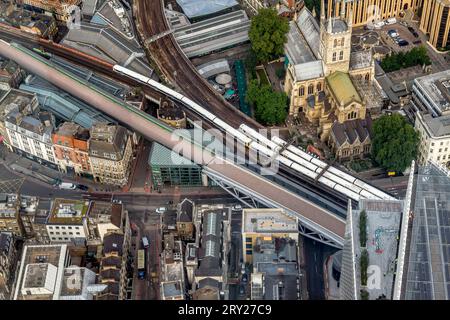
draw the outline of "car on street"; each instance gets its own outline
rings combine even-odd
[[[156,212],[160,214],[162,214],[166,212],[166,207],[160,207],[156,209]]]
[[[409,42],[403,39],[402,38],[399,42],[398,40],[398,45],[402,47],[405,46],[409,45]]]
[[[62,182],[58,184],[58,186],[60,189],[69,190],[74,190],[78,187],[75,184],[71,183]]]
[[[84,191],[88,191],[89,189],[89,187],[85,185],[79,184],[78,183],[77,188]]]
[[[247,283],[248,281],[248,276],[245,272],[242,276],[242,281],[243,283]]]

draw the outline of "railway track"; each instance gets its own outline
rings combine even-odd
[[[166,78],[177,86],[180,91],[193,100],[200,104],[235,128],[244,123],[256,129],[263,128],[263,126],[240,111],[235,107],[229,103],[208,84],[207,81],[200,76],[190,61],[181,50],[175,40],[172,33],[153,42],[145,48],[152,60],[156,62],[159,68]],[[133,9],[138,31],[141,35],[142,41],[169,29],[164,13],[164,7],[161,0],[138,0],[134,2]]]

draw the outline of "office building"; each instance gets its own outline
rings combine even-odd
[[[242,216],[242,238],[244,263],[252,263],[254,250],[258,240],[259,239],[287,238],[292,239],[298,242],[298,236],[299,232],[297,219],[291,217],[286,214],[283,209],[275,209],[243,209]]]

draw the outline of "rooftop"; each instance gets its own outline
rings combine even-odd
[[[27,299],[27,297],[22,295],[21,290],[24,282],[27,281],[28,286],[31,280],[25,280],[26,276],[26,267],[31,264],[38,265],[37,270],[43,270],[39,265],[46,264],[51,265],[50,269],[57,268],[55,285],[57,288],[60,284],[62,276],[62,271],[66,262],[68,252],[65,244],[61,245],[25,245],[22,255],[19,271],[16,282],[16,287],[14,296],[14,300],[18,300]],[[46,295],[47,299],[58,299],[59,295],[59,289],[51,295]],[[35,270],[35,267],[31,268]]]
[[[50,216],[48,220],[48,224],[81,224],[86,215],[88,211],[89,205],[89,201],[56,198],[54,201]]]
[[[199,17],[208,15],[216,13],[239,5],[236,0],[216,0],[212,1],[198,0],[176,0],[177,4],[181,7],[185,15],[191,18]]]
[[[434,165],[419,166],[413,211],[414,216],[409,251],[409,262],[406,271],[406,287],[404,299],[409,300],[449,300],[450,277],[449,272],[450,257],[449,253],[450,243],[450,179],[448,171],[439,169]]]
[[[343,72],[338,71],[333,73],[326,77],[326,79],[329,88],[332,92],[336,98],[337,102],[338,103],[345,106],[354,101],[359,102],[357,103],[362,103],[362,100],[357,91],[353,83],[348,74]]]
[[[298,232],[298,224],[296,220],[286,215],[282,209],[244,209],[242,214],[243,218],[243,233],[273,233],[294,232]]]
[[[197,165],[188,159],[181,156],[175,152],[156,142],[153,142],[150,152],[150,155],[148,161],[150,166],[170,167],[173,166],[177,167],[180,166],[195,166]]]
[[[441,137],[450,135],[450,115],[445,115],[433,118],[431,114],[424,114],[420,113],[417,117],[418,120],[423,120],[424,125],[429,129],[434,137]]]
[[[319,78],[324,76],[322,61],[318,60],[314,60],[316,61],[305,62],[307,63],[298,64],[294,66],[294,75],[296,80],[298,81],[302,81],[306,80]]]
[[[425,95],[428,104],[431,108],[430,112],[434,115],[440,115],[450,113],[450,70],[446,70],[444,71],[432,74],[417,78],[414,81],[414,87],[415,89],[419,88],[418,94]]]
[[[350,69],[352,70],[370,67],[372,63],[373,59],[372,52],[369,50],[365,50],[363,51],[351,52],[350,57]]]
[[[392,293],[396,268],[399,230],[403,209],[403,202],[399,200],[376,200],[362,199],[359,204],[359,210],[365,210],[367,217],[367,242],[366,246],[369,256],[369,265],[377,266],[380,268],[381,282],[381,288],[368,288],[370,299],[374,300],[383,295],[390,299]],[[355,237],[359,232],[358,223],[353,223]],[[354,221],[360,221],[355,218]]]

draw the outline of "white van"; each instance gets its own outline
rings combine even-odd
[[[72,183],[67,183],[63,182],[58,185],[58,187],[61,189],[72,190],[76,189],[76,185]]]

